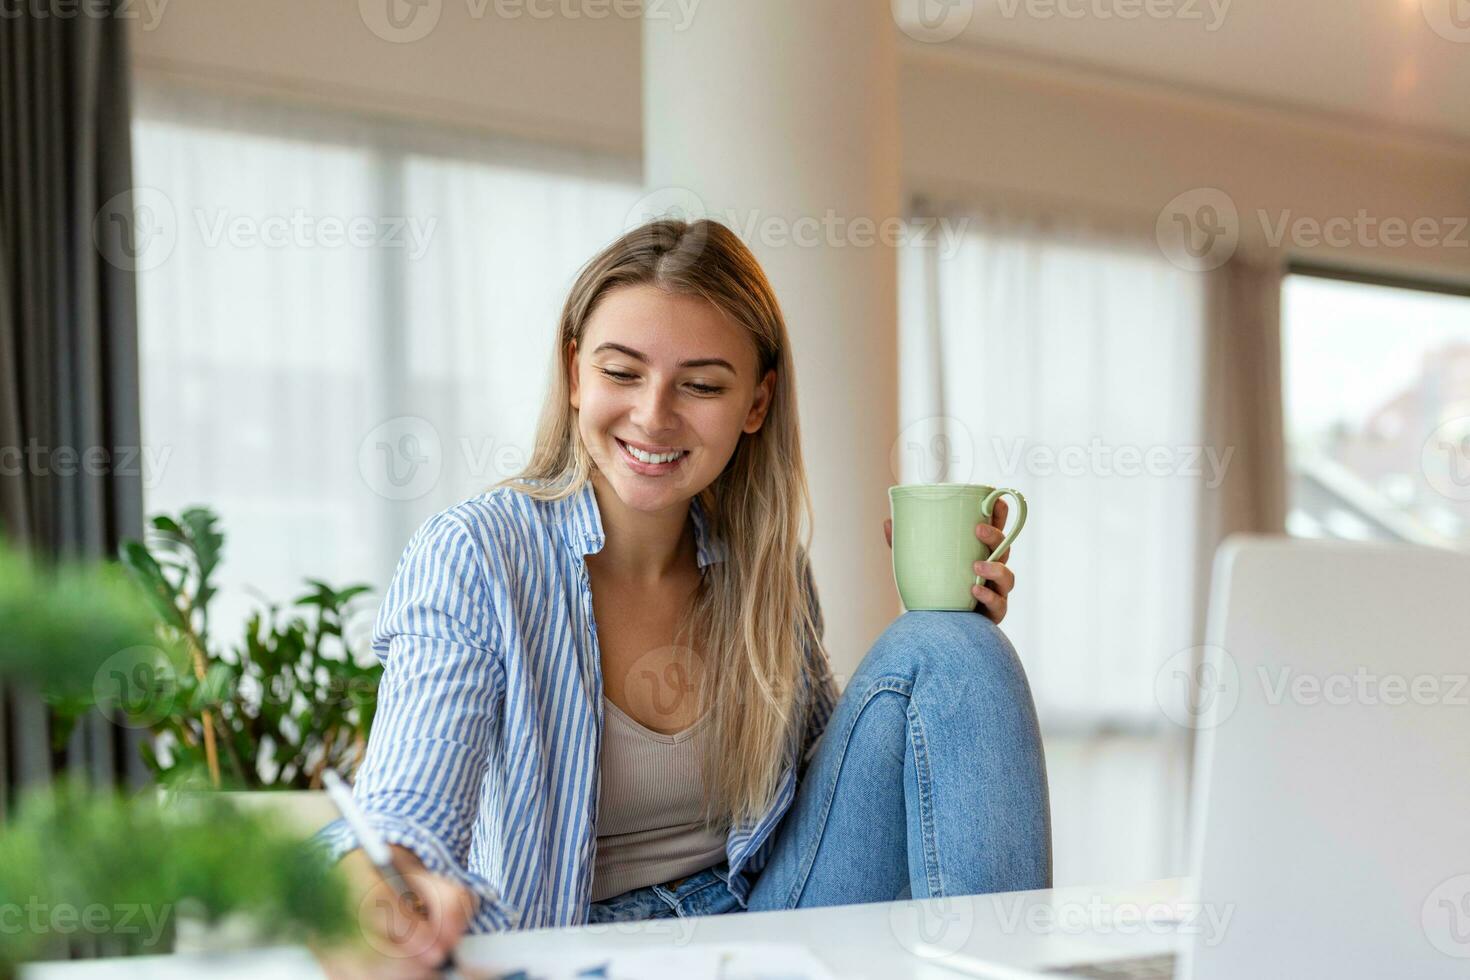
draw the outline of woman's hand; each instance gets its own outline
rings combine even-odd
[[[1011,549],[1000,555],[994,555],[994,550],[1004,539],[1004,529],[1008,513],[1008,503],[1000,498],[995,505],[990,524],[980,523],[975,524],[975,535],[992,551],[991,559],[974,563],[974,573],[986,579],[986,584],[973,587],[972,592],[980,602],[980,611],[996,624],[1000,623],[1006,615],[1009,595],[1015,584],[1014,572],[1006,565]],[[888,545],[892,548],[892,519],[884,519],[883,528]]]
[[[360,848],[349,853],[340,862],[348,881],[350,899],[366,941],[365,946],[313,950],[330,980],[356,980],[362,978],[405,980],[434,977],[438,966],[466,931],[479,902],[472,892],[449,878],[429,873],[411,850],[391,844],[395,863],[423,905],[417,910],[409,908],[381,878]]]

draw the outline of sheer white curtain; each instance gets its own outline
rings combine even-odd
[[[1136,879],[1179,873],[1189,735],[1162,712],[1155,695],[1156,674],[1171,656],[1194,645],[1198,524],[1202,493],[1212,473],[1202,446],[1201,392],[1204,327],[1204,279],[1170,265],[1151,245],[1082,228],[1029,223],[974,212],[956,249],[909,246],[901,257],[901,428],[909,445],[900,477],[907,482],[973,482],[1018,488],[1028,499],[1031,517],[1010,561],[1019,582],[1004,626],[1028,669],[1048,745],[1058,884]]]
[[[410,532],[428,515],[515,471],[529,452],[561,303],[580,264],[619,233],[639,192],[636,163],[158,86],[143,86],[135,131],[137,181],[150,188],[157,233],[139,257],[144,440],[157,462],[145,476],[149,514],[205,503],[219,512],[227,536],[214,629],[235,632],[257,593],[279,601],[299,595],[302,576],[385,585]],[[361,633],[372,617],[367,609],[354,627]]]

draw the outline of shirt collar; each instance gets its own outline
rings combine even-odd
[[[550,503],[553,515],[560,525],[568,545],[581,557],[600,551],[605,544],[606,538],[592,482],[589,478],[577,491],[567,497]],[[726,543],[712,532],[709,516],[698,495],[690,500],[690,515],[694,528],[697,562],[701,570],[713,562],[724,561],[729,557]]]

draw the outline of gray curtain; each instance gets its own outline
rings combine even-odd
[[[1242,252],[1209,274],[1205,379],[1205,411],[1208,441],[1218,449],[1234,448],[1234,455],[1224,480],[1206,510],[1205,534],[1215,544],[1234,533],[1284,534],[1287,505],[1287,463],[1285,450],[1280,305],[1283,273],[1280,255],[1268,253],[1256,255]]]
[[[1203,635],[1212,560],[1219,543],[1232,534],[1284,534],[1287,508],[1287,464],[1285,444],[1280,309],[1283,270],[1280,256],[1274,253],[1250,254],[1242,250],[1221,267],[1206,274],[1207,333],[1203,388],[1206,440],[1218,453],[1233,452],[1223,480],[1214,491],[1206,491],[1201,514],[1199,552],[1202,561],[1196,635]]]
[[[0,520],[10,540],[45,558],[114,556],[120,538],[142,536],[142,506],[135,285],[129,258],[132,216],[128,20],[118,16],[122,0],[114,0],[101,17],[98,4],[84,4],[68,18],[54,16],[54,5],[20,5],[0,22],[0,453]],[[64,752],[51,751],[49,713],[33,691],[14,685],[0,691],[0,815],[10,811],[18,787],[45,782],[63,768],[87,776],[96,784],[137,787],[148,780],[138,752],[142,733],[118,729],[97,716],[78,726]]]

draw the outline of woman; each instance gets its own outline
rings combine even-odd
[[[1002,555],[978,564],[980,614],[912,612],[897,618],[871,648],[839,699],[822,640],[822,618],[806,554],[812,518],[801,454],[789,339],[777,301],[753,255],[723,224],[659,220],[625,234],[583,268],[563,309],[549,395],[526,471],[431,518],[411,539],[380,613],[374,640],[385,667],[374,728],[354,791],[425,899],[426,926],[386,902],[373,941],[402,968],[434,965],[463,933],[678,915],[685,916],[1049,887],[1051,873],[1049,814],[1043,757],[1028,686],[1014,651],[998,628],[1014,579]],[[358,851],[347,860],[364,895],[376,881]],[[320,835],[340,854],[354,843],[339,821]],[[975,532],[993,548],[1006,514]]]

